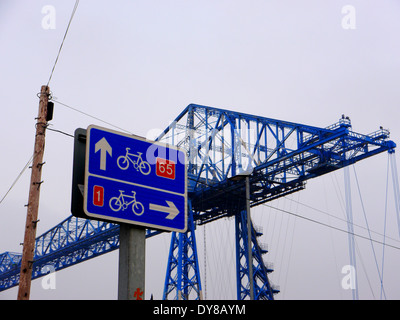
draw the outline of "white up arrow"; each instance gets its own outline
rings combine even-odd
[[[158,211],[168,213],[170,214],[166,217],[166,219],[173,220],[179,213],[179,211],[173,202],[169,201],[167,201],[165,202],[169,205],[167,206],[163,206],[154,204],[150,204],[149,207],[150,210]]]
[[[100,149],[100,169],[102,170],[106,170],[106,162],[107,152],[111,157],[112,155],[112,149],[111,147],[105,138],[103,137],[102,139],[95,144],[95,153],[97,153]]]

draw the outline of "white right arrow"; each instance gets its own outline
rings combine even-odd
[[[169,201],[167,201],[165,202],[169,205],[168,206],[164,206],[153,204],[149,204],[149,209],[151,210],[169,213],[169,214],[166,218],[166,219],[173,220],[179,213],[179,211],[173,202]]]

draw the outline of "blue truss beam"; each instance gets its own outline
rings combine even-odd
[[[83,219],[70,216],[60,223],[37,238],[35,244],[34,262],[33,267],[32,279],[38,278],[47,274],[49,269],[45,267],[51,267],[51,270],[57,271],[87,260],[91,259],[119,248],[119,224]],[[0,255],[0,291],[8,289],[14,286],[18,285],[22,254],[6,252]],[[154,231],[148,230],[146,236],[147,238],[159,233]]]
[[[33,280],[47,274],[49,269],[45,266],[51,266],[53,270],[60,270],[111,251],[117,249],[119,245],[119,225],[115,224],[91,220],[76,218],[72,216],[66,219],[36,239],[32,277]],[[5,266],[5,272],[0,272],[0,291],[16,286],[19,282],[20,262],[20,257],[18,261],[8,260]]]

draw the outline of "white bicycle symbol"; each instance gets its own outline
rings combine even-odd
[[[114,197],[110,199],[109,204],[111,209],[116,212],[121,210],[122,208],[122,211],[126,210],[132,203],[132,210],[135,215],[140,216],[144,213],[144,208],[143,204],[137,201],[136,198],[136,192],[132,190],[132,196],[126,195],[125,195],[123,190],[119,190],[120,194],[118,197]],[[133,199],[131,200],[125,200],[127,199]]]
[[[131,148],[126,148],[126,154],[127,155],[118,157],[117,162],[118,167],[122,170],[124,170],[128,169],[130,162],[133,164],[134,169],[141,172],[143,175],[147,175],[150,173],[151,169],[150,164],[142,159],[142,154],[141,152],[137,152],[137,154],[135,154],[129,153],[130,149]],[[136,161],[132,159],[137,157]]]

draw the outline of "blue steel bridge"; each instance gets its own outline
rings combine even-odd
[[[236,287],[238,300],[250,298],[250,283],[253,284],[254,298],[272,300],[280,290],[269,281],[269,274],[274,271],[265,262],[264,256],[268,253],[258,242],[261,232],[251,224],[251,246],[248,245],[246,194],[245,179],[235,179],[249,171],[250,208],[304,189],[306,181],[345,167],[383,152],[394,154],[396,144],[389,139],[389,132],[383,128],[368,134],[362,134],[352,131],[351,120],[343,115],[338,121],[327,127],[317,127],[199,105],[189,104],[156,140],[177,146],[186,151],[188,160],[188,228],[186,233],[172,232],[162,299],[203,299],[196,242],[196,226],[206,224],[225,217],[233,217],[235,221],[236,265]],[[57,271],[115,250],[119,248],[119,224],[85,219],[70,216],[37,238],[33,266],[33,279],[43,276],[48,272],[48,265]],[[0,291],[5,290],[18,285],[22,253],[5,252],[0,255]],[[146,237],[157,236],[161,231],[147,230]],[[250,264],[252,264],[252,274],[248,274]],[[252,254],[249,262],[249,249]]]

